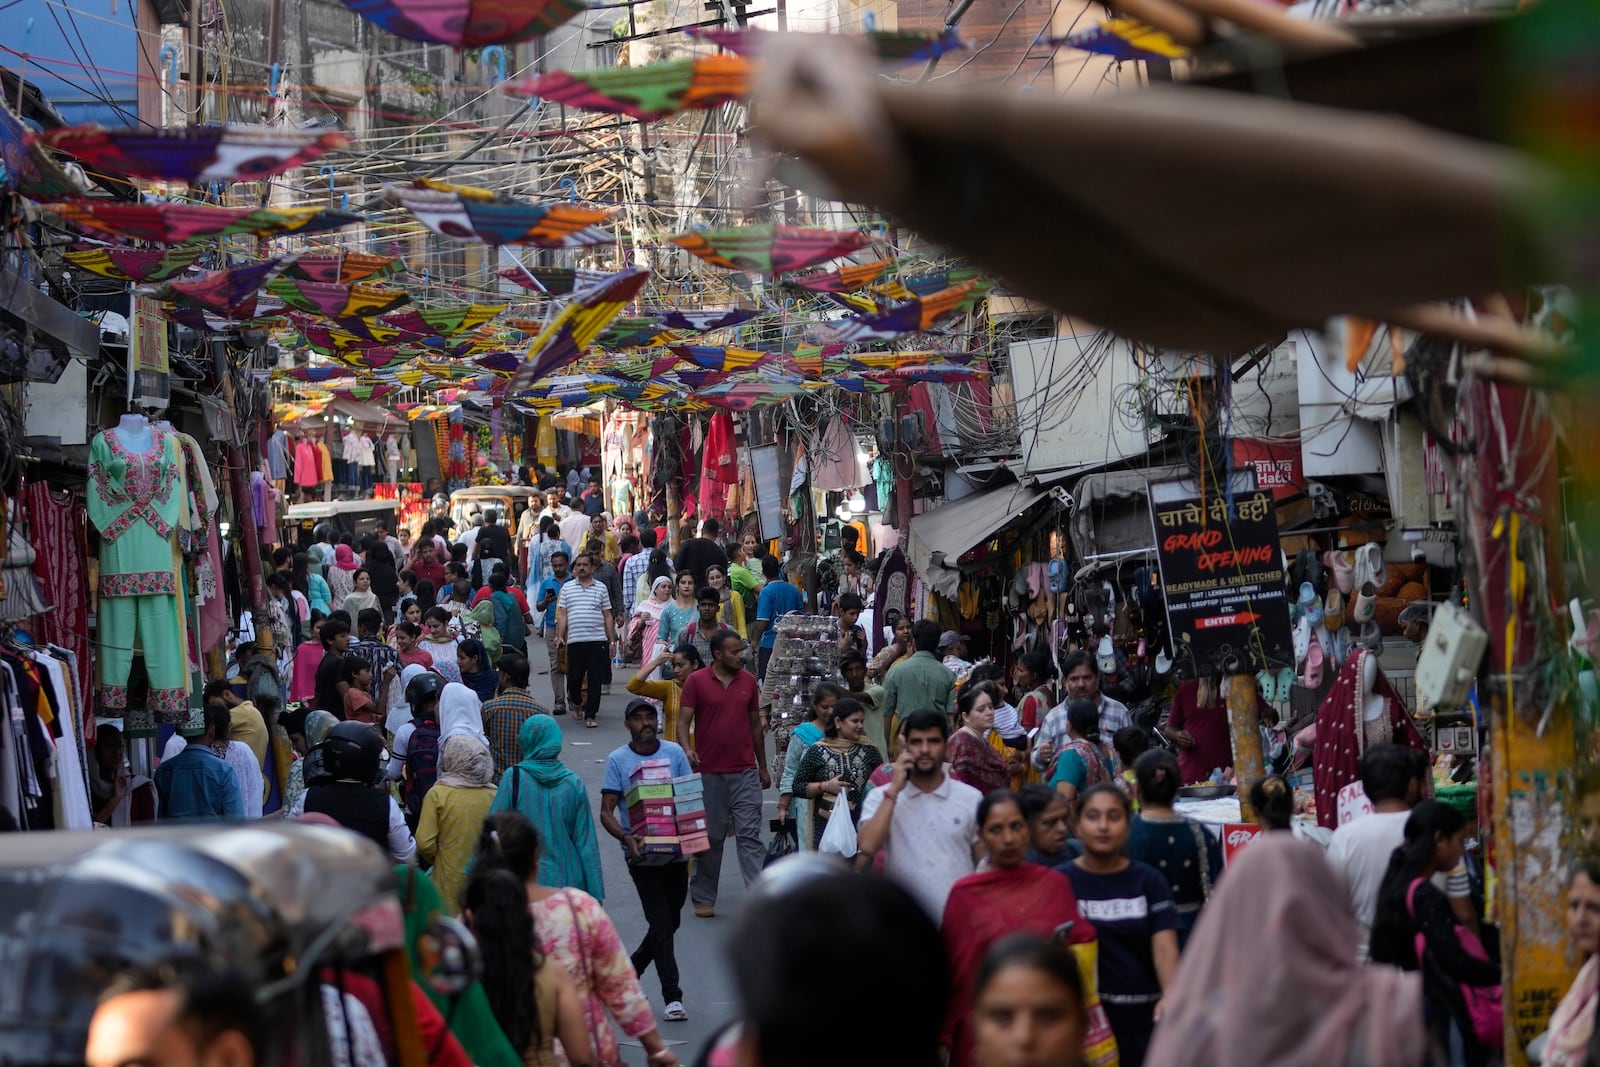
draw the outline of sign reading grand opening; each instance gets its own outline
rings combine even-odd
[[[1249,673],[1295,663],[1274,504],[1270,490],[1235,492],[1231,514],[1227,499],[1220,494],[1203,499],[1172,499],[1173,493],[1152,493],[1151,515],[1176,659],[1188,659],[1201,674]]]

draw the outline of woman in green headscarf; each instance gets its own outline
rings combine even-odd
[[[538,828],[544,844],[540,857],[538,883],[552,888],[575,887],[603,901],[603,885],[594,818],[581,778],[559,760],[563,734],[552,716],[535,714],[525,720],[518,735],[523,759],[503,772],[490,813],[513,809],[528,818]]]
[[[297,739],[291,732],[291,741],[298,755],[289,768],[283,793],[283,803],[279,813],[283,818],[291,818],[299,814],[306,790],[305,771],[308,753],[325,738],[328,733],[339,720],[330,712],[323,710],[314,710],[305,715],[304,722]]]
[[[522,1057],[516,1053],[497,1022],[481,983],[475,982],[457,998],[435,992],[429,984],[421,962],[421,940],[431,920],[443,911],[442,898],[427,876],[410,864],[400,864],[397,869],[400,898],[404,909],[407,948],[414,981],[435,1005],[446,1020],[451,1032],[477,1067],[522,1067]]]

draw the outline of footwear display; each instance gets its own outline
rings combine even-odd
[[[1369,581],[1361,586],[1349,614],[1350,621],[1359,624],[1365,624],[1373,620],[1376,612],[1376,604],[1377,592],[1373,583]]]
[[[1345,603],[1344,596],[1338,588],[1334,587],[1329,589],[1324,605],[1322,619],[1323,624],[1330,630],[1336,630],[1342,628],[1345,622]]]

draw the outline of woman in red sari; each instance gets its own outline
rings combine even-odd
[[[1016,796],[1007,790],[987,794],[978,808],[978,823],[991,868],[957,880],[949,895],[943,916],[942,933],[951,966],[952,993],[941,1043],[951,1051],[951,1067],[973,1067],[971,1016],[973,986],[988,947],[1008,934],[1028,932],[1057,937],[1069,945],[1095,941],[1095,930],[1081,914],[1069,880],[1059,872],[1024,862],[1030,842],[1028,825]]]

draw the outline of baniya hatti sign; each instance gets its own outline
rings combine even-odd
[[[1231,501],[1220,492],[1200,500],[1185,495],[1180,482],[1151,487],[1151,513],[1175,658],[1190,661],[1201,674],[1253,673],[1294,663],[1285,581],[1272,493],[1265,489],[1235,492]]]

